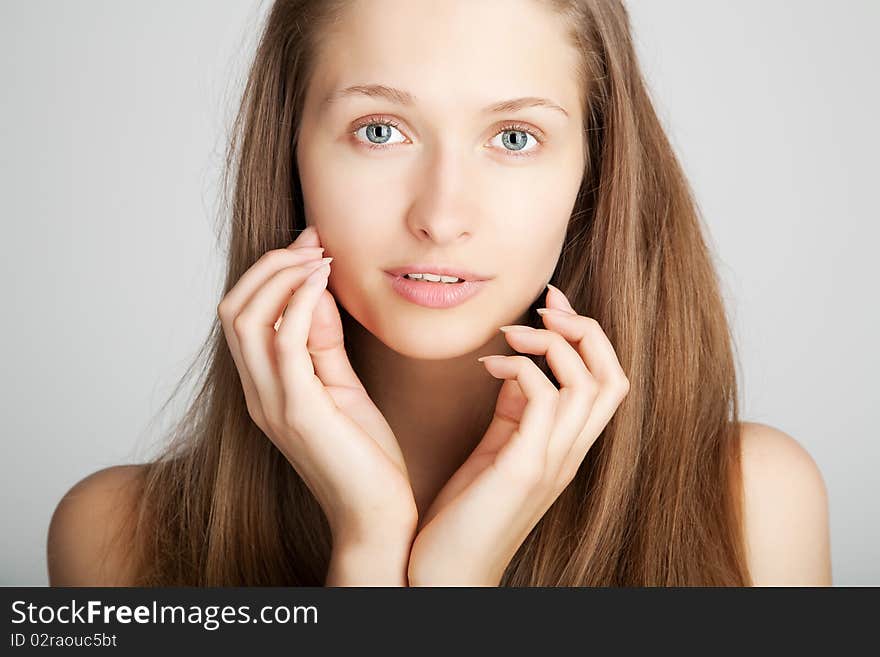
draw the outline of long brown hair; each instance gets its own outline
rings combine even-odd
[[[502,586],[625,586],[750,585],[743,538],[737,388],[732,338],[716,275],[691,190],[653,108],[633,49],[628,12],[619,0],[543,0],[569,19],[571,41],[582,53],[582,65],[576,72],[583,89],[585,168],[562,253],[551,282],[566,293],[578,313],[595,318],[606,332],[631,383],[630,392],[588,453],[576,477],[531,532],[505,571]],[[217,318],[205,343],[171,397],[175,396],[198,362],[203,364],[195,394],[160,455],[143,469],[133,522],[139,585],[194,586],[324,585],[332,538],[323,512],[299,476],[248,415],[240,379]],[[268,13],[229,141],[223,189],[228,200],[230,180],[234,182],[229,210],[228,264],[222,297],[265,251],[287,246],[305,226],[295,149],[304,97],[321,39],[346,0],[277,0]],[[533,326],[544,327],[534,308],[528,313]],[[536,358],[544,373],[555,382],[544,358]]]

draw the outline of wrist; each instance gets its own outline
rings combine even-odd
[[[481,568],[469,568],[467,563],[460,561],[448,564],[435,560],[428,564],[423,562],[415,563],[411,559],[407,571],[407,579],[410,587],[499,587],[504,572],[489,572]]]
[[[411,537],[402,537],[394,539],[387,536],[375,541],[346,542],[333,545],[325,586],[409,586],[407,575]]]

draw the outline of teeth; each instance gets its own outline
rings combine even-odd
[[[413,280],[425,280],[433,282],[454,283],[460,282],[462,279],[452,276],[445,276],[428,273],[415,273],[411,274],[405,274],[404,276]]]

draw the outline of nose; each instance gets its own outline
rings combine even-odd
[[[418,239],[433,242],[438,245],[453,244],[468,239],[475,230],[478,219],[474,199],[476,179],[470,174],[464,153],[453,151],[452,146],[444,148],[439,146],[434,149],[426,149],[424,168],[421,177],[419,192],[413,200],[407,218],[409,229]]]

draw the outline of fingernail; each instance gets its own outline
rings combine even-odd
[[[574,310],[564,293],[556,287],[548,283],[548,287],[553,290],[562,305],[567,308],[574,312]]]
[[[517,331],[524,332],[532,332],[537,330],[531,327],[520,325],[508,325],[500,327],[499,326],[499,330],[506,332],[510,331],[517,332]]]
[[[333,257],[326,257],[322,259],[314,261],[314,263],[308,263],[310,264],[314,264],[314,268],[318,268],[326,264],[329,264],[333,259]]]
[[[539,314],[543,316],[549,314],[553,316],[559,316],[561,317],[574,315],[575,313],[556,308],[539,308],[535,311]]]
[[[319,270],[326,269],[328,273],[330,269],[329,262],[332,258],[332,257],[305,263],[303,265],[307,265],[312,267],[306,270],[308,278],[314,277]],[[324,274],[316,276],[319,278]]]
[[[496,355],[492,355],[488,356],[484,356],[477,359],[477,361],[481,362],[488,359],[499,359],[504,358],[504,356]]]

